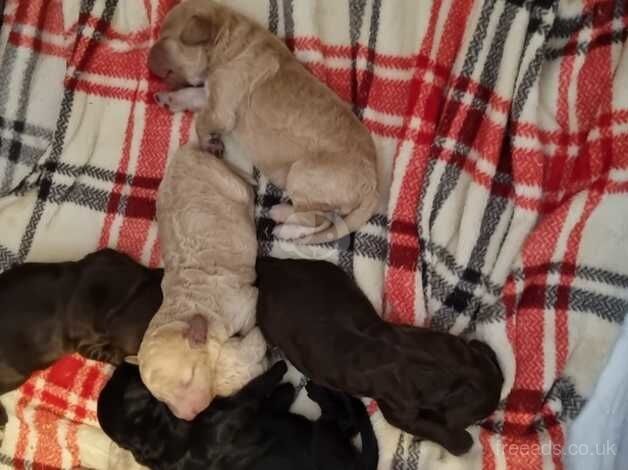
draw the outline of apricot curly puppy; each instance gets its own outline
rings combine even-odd
[[[279,39],[262,27],[239,13],[209,0],[188,0],[177,5],[169,12],[161,29],[160,38],[149,54],[149,68],[177,91],[157,93],[156,101],[172,111],[189,110],[198,111],[196,128],[202,145],[208,150],[216,150],[216,135],[230,133],[239,141],[260,171],[274,184],[285,189],[292,203],[275,206],[271,211],[271,217],[280,224],[275,232],[280,238],[319,243],[340,238],[364,225],[376,211],[379,200],[375,146],[368,131],[345,103],[332,91],[308,72]]]
[[[143,381],[154,396],[167,404],[178,418],[190,420],[207,407],[215,396],[230,396],[266,369],[266,344],[259,330],[254,328],[257,296],[255,265],[257,250],[252,189],[221,160],[212,155],[190,147],[182,147],[177,153],[170,164],[160,188],[157,205],[157,215],[164,268],[163,290],[164,302],[151,322],[141,344],[137,359]]]

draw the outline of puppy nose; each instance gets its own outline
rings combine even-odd
[[[183,410],[171,410],[176,417],[183,420],[187,421],[191,421],[196,417],[198,413],[194,410],[190,409],[187,409]]]
[[[171,70],[167,67],[164,54],[162,43],[157,42],[151,49],[149,53],[148,60],[148,66],[150,71],[157,76],[161,78],[165,78],[170,71],[171,74]]]

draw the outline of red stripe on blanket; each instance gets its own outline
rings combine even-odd
[[[492,447],[491,439],[494,434],[484,428],[480,428],[480,444],[483,450],[482,457],[482,470],[495,470],[496,468],[495,454]]]
[[[593,50],[587,54],[576,85],[578,91],[576,103],[577,125],[582,128],[590,128],[595,114],[609,114],[612,110],[613,95],[612,90],[612,67],[611,48]],[[593,154],[591,159],[579,159],[581,176],[594,174],[599,177],[588,192],[586,202],[579,219],[573,228],[568,238],[564,261],[572,266],[576,263],[584,229],[595,209],[602,200],[613,156],[612,131],[609,136],[609,120],[605,119],[599,124],[602,137],[603,156]],[[555,335],[554,341],[556,345],[556,376],[562,376],[567,360],[569,335],[568,326],[568,310],[570,289],[575,273],[573,269],[561,270],[557,295]],[[555,427],[550,433],[553,445],[563,448],[565,439],[561,427]],[[608,26],[603,29],[612,29],[612,10],[604,10],[607,14],[603,24]],[[555,468],[559,470],[563,468],[562,458],[552,455]],[[554,414],[543,413],[546,425],[556,420]],[[598,110],[589,105],[593,99],[602,104]],[[596,73],[596,85],[591,84],[589,77]],[[577,160],[570,167],[564,174],[571,173]],[[571,66],[571,56],[564,60]],[[592,2],[588,2],[589,7],[593,6]]]
[[[436,80],[430,79],[427,71],[419,67],[418,62],[411,93],[408,97],[403,128],[404,139],[399,142],[395,155],[395,166],[406,164],[397,203],[393,210],[390,238],[389,263],[386,275],[386,284],[387,318],[393,322],[428,324],[427,312],[417,310],[415,304],[417,285],[417,266],[408,262],[411,257],[418,259],[419,252],[417,203],[420,199],[423,177],[428,160],[429,151],[444,102],[443,85]],[[418,57],[437,57],[439,66],[428,70],[432,76],[439,76],[447,81],[458,50],[462,41],[472,5],[470,1],[454,2],[450,10],[441,10],[441,1],[435,1],[430,15],[430,22],[424,39]],[[419,134],[424,133],[426,138],[409,143],[405,140],[411,134],[410,129],[413,116],[419,118]],[[446,18],[438,49],[434,50],[435,32],[437,23],[441,14]],[[404,145],[413,145],[408,163],[398,161]],[[414,233],[407,235],[396,230],[399,224],[415,226]]]
[[[418,260],[419,251],[417,231],[413,229],[416,223],[416,205],[420,191],[421,177],[426,160],[416,155],[424,148],[414,145],[404,171],[397,204],[393,211],[391,232],[389,236],[389,260],[406,260],[403,264],[411,269],[399,269],[397,264],[390,263],[386,273],[385,288],[386,315],[388,320],[397,323],[411,324],[415,322],[415,280],[417,265],[415,260],[408,266],[407,260],[411,258]],[[423,88],[424,71],[419,67],[417,59],[417,67],[412,80],[411,94],[408,94],[402,135],[407,134],[413,116],[420,115],[421,107],[427,100]],[[421,46],[419,57],[429,55],[433,47],[435,30],[442,1],[436,0],[432,5],[429,25]],[[399,156],[404,145],[412,145],[404,139],[397,144],[394,160],[395,172],[400,164]],[[393,229],[400,223],[413,228],[412,230],[397,231]]]
[[[145,177],[160,178],[163,173],[170,141],[170,137],[173,119],[171,114],[161,109],[155,103],[145,107],[145,121],[152,124],[143,128],[139,152],[135,174]],[[154,217],[155,202],[158,191],[132,187],[129,197],[134,201],[127,208],[119,236],[118,248],[136,258],[140,259],[146,242],[151,222]],[[146,211],[150,211],[151,217],[146,219]]]
[[[28,466],[36,470],[59,470],[59,467],[38,463],[34,466],[32,462],[19,458],[12,458],[12,462],[14,466],[13,469],[24,469]]]
[[[106,214],[99,244],[99,248],[103,248],[109,246],[111,235],[112,225],[117,215],[121,197],[121,192],[126,180],[124,176],[128,173],[130,157],[131,140],[133,135],[133,130],[135,125],[137,104],[133,102],[131,109],[125,134],[124,142],[122,151],[122,155],[114,184],[110,194]]]
[[[36,52],[62,58],[65,58],[67,52],[65,47],[52,44],[44,41],[40,38],[18,33],[19,32],[12,31],[9,35],[9,41],[15,46],[29,49]]]
[[[67,87],[79,91],[103,98],[108,98],[133,102],[142,102],[145,104],[150,104],[154,102],[153,93],[140,91],[136,88],[132,89],[119,86],[115,86],[93,83],[87,80],[75,80],[67,79],[66,82]]]
[[[523,440],[527,445],[538,446],[538,434],[533,431],[536,414],[542,407],[543,400],[545,357],[544,339],[546,334],[544,327],[546,289],[548,285],[547,272],[540,272],[533,278],[525,278],[523,291],[516,315],[509,317],[509,323],[514,321],[513,330],[513,346],[516,366],[514,387],[508,398],[504,422],[505,446],[513,448],[512,452],[506,452],[506,459],[509,469],[525,468],[542,469],[542,455],[527,455],[514,451],[514,446],[520,445]],[[569,212],[569,206],[563,206],[541,222],[543,226],[534,231],[524,246],[522,255],[524,266],[538,265],[541,260],[552,259],[556,249],[556,245]],[[530,433],[527,437],[521,429],[528,429]]]
[[[18,2],[14,14],[3,18],[5,22],[19,26],[19,30],[11,29],[8,40],[12,45],[53,56],[64,57],[67,51],[64,45],[54,44],[42,38],[42,31],[47,37],[56,36],[58,41],[63,44],[64,34],[64,28],[61,2],[52,0],[35,0]]]
[[[38,437],[33,459],[34,462],[45,461],[51,461],[62,462],[62,449],[60,441],[57,437],[61,423],[58,417],[52,414],[45,408],[39,408],[34,411],[34,428],[40,432],[45,429],[45,436]]]
[[[5,19],[10,22],[24,26],[36,28],[35,30],[53,34],[64,34],[64,29],[62,7],[62,2],[58,0],[31,0],[27,2],[21,1],[16,2],[17,6],[12,15],[7,15]]]

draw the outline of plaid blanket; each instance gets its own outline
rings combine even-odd
[[[476,443],[469,454],[456,459],[429,442],[420,443],[386,424],[374,403],[368,403],[381,449],[380,470],[459,469],[560,469],[565,451],[565,430],[590,394],[628,308],[628,224],[621,217],[628,209],[628,7],[624,0],[224,0],[279,34],[310,70],[348,102],[374,135],[389,204],[362,231],[332,247],[297,247],[275,241],[266,210],[284,196],[259,176],[257,207],[260,252],[276,256],[313,257],[334,261],[350,272],[387,320],[421,325],[483,339],[497,351],[506,379],[501,407],[488,421],[471,429]],[[167,160],[179,145],[192,137],[192,115],[170,115],[153,104],[152,94],[163,86],[146,71],[147,49],[158,34],[158,25],[175,0],[7,0],[0,35],[0,197],[0,270],[27,260],[49,261],[73,259],[104,245],[114,247],[149,265],[159,265],[160,255],[154,216],[156,192]],[[11,416],[0,452],[0,468],[106,468],[109,443],[94,422],[95,399],[110,368],[72,356],[34,377],[19,390],[3,397]],[[234,143],[227,142],[227,154],[237,159],[242,156]],[[292,381],[303,380],[292,370]]]

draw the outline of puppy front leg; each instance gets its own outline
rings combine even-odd
[[[211,151],[212,144],[216,141],[219,135],[231,132],[235,128],[237,119],[237,111],[244,99],[247,88],[247,84],[243,82],[241,77],[235,78],[228,73],[222,73],[218,72],[207,82],[208,104],[202,111],[197,114],[196,125],[196,129],[200,144],[202,148],[208,147],[207,149]]]
[[[238,392],[238,396],[245,399],[252,400],[250,399],[258,400],[262,398],[269,397],[282,380],[287,370],[287,365],[285,361],[280,361],[275,364],[267,371],[252,380]]]
[[[197,112],[201,111],[208,103],[207,93],[204,87],[189,87],[174,91],[166,92],[159,92],[154,95],[156,103],[172,112],[188,111]]]
[[[217,112],[212,106],[212,100],[209,105],[201,110],[197,115],[195,125],[200,147],[204,150],[222,158],[224,151],[224,145],[221,138],[221,135],[230,131],[235,127],[235,114],[227,112]]]

